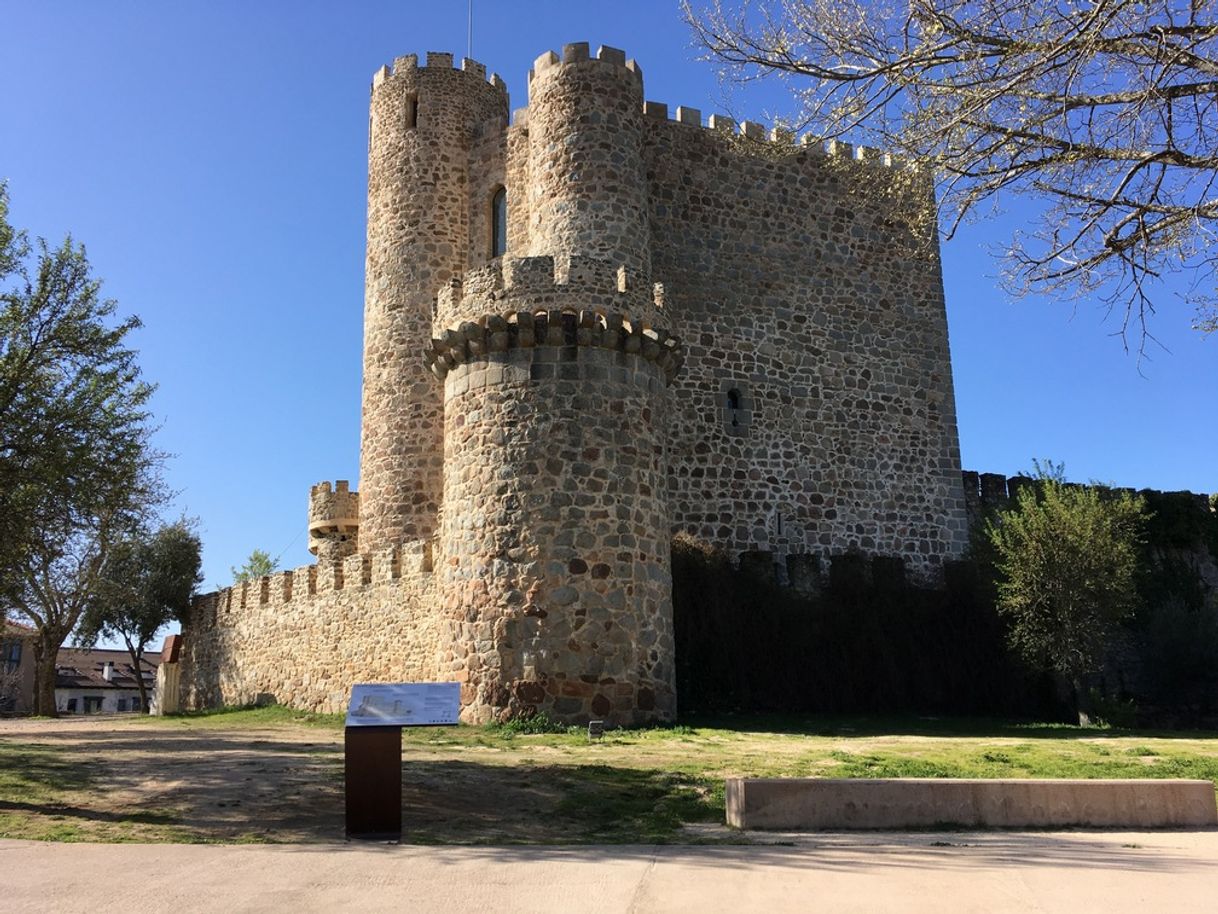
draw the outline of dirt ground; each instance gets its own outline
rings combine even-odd
[[[343,738],[341,729],[284,725],[199,728],[197,721],[118,717],[0,720],[0,777],[0,830],[0,837],[61,840],[310,843],[344,841]],[[551,843],[595,840],[666,839],[686,821],[706,820],[707,787],[679,774],[574,762],[562,748],[544,745],[505,749],[472,727],[452,740],[441,731],[408,735],[403,751],[403,841],[417,843]]]
[[[315,728],[273,728],[234,731],[156,728],[128,717],[0,720],[0,741],[51,753],[69,766],[50,797],[38,805],[50,815],[61,814],[70,824],[75,818],[82,837],[109,837],[106,826],[127,824],[131,839],[324,841],[343,839],[342,735]],[[79,773],[80,787],[72,788],[70,773]],[[0,802],[1,812],[20,804]]]
[[[939,777],[1201,777],[1218,783],[1218,738],[1213,734],[1174,735],[966,721],[840,722],[761,719],[736,724],[614,732],[593,743],[580,731],[529,735],[477,727],[406,729],[403,734],[403,842],[416,844],[745,843],[765,840],[724,827],[723,779],[730,776]],[[281,707],[177,718],[104,717],[0,720],[0,838],[116,842],[335,843],[344,841],[343,731],[340,717],[322,718]]]

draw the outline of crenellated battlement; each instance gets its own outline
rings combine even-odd
[[[323,561],[239,583],[217,591],[197,596],[192,605],[192,629],[197,630],[236,624],[239,611],[259,607],[286,607],[303,603],[320,594],[391,584],[405,578],[426,578],[432,573],[432,543],[428,541],[410,541],[375,552],[350,555],[338,560]]]
[[[696,127],[740,141],[764,144],[767,152],[788,151],[792,154],[804,152],[840,161],[850,161],[883,168],[916,168],[915,164],[898,156],[867,146],[857,146],[837,140],[822,141],[810,133],[797,138],[795,131],[780,125],[767,128],[761,123],[746,120],[739,122],[725,115],[711,114],[704,123],[701,109],[678,106],[670,117],[668,104],[646,100],[643,107],[645,118],[669,124]]]
[[[574,255],[567,257],[538,256],[528,257],[502,257],[467,272],[463,278],[450,281],[438,293],[433,324],[433,335],[437,336],[468,321],[480,321],[488,314],[513,315],[519,312],[554,311],[612,313],[624,315],[626,320],[646,328],[671,326],[671,317],[664,312],[663,287],[636,277],[626,266],[593,257]]]
[[[563,45],[561,56],[550,49],[538,56],[528,72],[528,80],[530,84],[537,78],[544,76],[562,66],[573,64],[599,64],[607,68],[614,67],[641,83],[642,79],[642,70],[634,59],[627,59],[625,51],[603,45],[599,47],[594,58],[590,53],[590,46],[588,42],[576,42]]]
[[[424,76],[419,71],[431,70],[444,73],[457,72],[468,74],[473,79],[487,83],[507,96],[507,85],[498,73],[492,73],[488,79],[486,65],[469,58],[462,58],[459,67],[454,67],[454,55],[449,52],[434,52],[427,52],[425,64],[420,67],[417,53],[396,57],[392,65],[384,65],[374,72],[372,83],[373,92],[389,79],[408,73],[418,76]]]
[[[660,366],[668,383],[675,377],[685,360],[685,350],[681,341],[664,330],[656,330],[628,320],[619,313],[603,313],[597,310],[567,310],[531,311],[485,315],[477,321],[467,321],[435,338],[425,356],[426,365],[441,381],[457,365],[486,358],[493,354],[544,347],[582,347],[616,351],[635,355]]]

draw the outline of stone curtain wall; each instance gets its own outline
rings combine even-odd
[[[755,124],[736,134],[701,127],[700,113],[678,108],[679,121],[668,120],[666,108],[650,103],[644,156],[649,172],[653,277],[663,285],[668,310],[688,352],[686,367],[674,384],[670,493],[674,527],[737,554],[753,550],[772,551],[774,558],[848,551],[905,556],[914,579],[935,580],[943,561],[961,556],[967,536],[943,291],[936,247],[916,256],[881,212],[848,193],[850,182],[883,182],[891,176],[881,157],[846,162],[850,151],[837,147],[831,163],[823,150],[767,141]],[[725,419],[725,391],[735,388],[747,399],[747,433],[733,433]]]
[[[402,547],[276,574],[197,598],[183,628],[181,697],[183,710],[273,702],[308,710],[333,713],[345,711],[352,683],[363,682],[434,681],[440,679],[437,663],[441,632],[429,552],[421,542]]]

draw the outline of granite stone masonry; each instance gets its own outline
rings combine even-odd
[[[543,712],[558,720],[634,724],[675,718],[670,538],[682,531],[720,547],[755,571],[806,592],[818,589],[834,555],[891,556],[913,581],[933,585],[967,544],[967,523],[937,242],[924,216],[929,180],[874,150],[806,143],[759,126],[645,100],[642,70],[620,50],[578,43],[539,56],[529,74],[529,102],[510,119],[505,83],[475,62],[442,54],[402,57],[375,74],[371,91],[361,490],[322,482],[310,492],[309,533],[317,565],[199,598],[186,628],[182,692],[188,708],[270,699],[305,708],[339,710],[354,681],[459,680],[464,720],[477,722]]]

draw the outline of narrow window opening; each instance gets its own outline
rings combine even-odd
[[[730,436],[747,437],[751,423],[753,406],[747,387],[741,381],[735,381],[730,384],[724,383],[720,390],[720,408],[722,412],[721,420],[725,430]]]
[[[506,210],[506,193],[504,188],[500,187],[493,196],[491,204],[491,247],[490,254],[492,258],[499,257],[505,254],[506,250],[507,219]]]
[[[727,393],[727,408],[731,416],[730,423],[733,428],[739,428],[739,417],[738,412],[741,407],[741,395],[738,389],[732,388]]]
[[[784,536],[783,523],[783,516],[779,511],[776,515],[776,532],[779,537]]]
[[[418,106],[418,102],[417,95],[409,95],[406,99],[405,124],[405,129],[413,129],[417,126]]]

